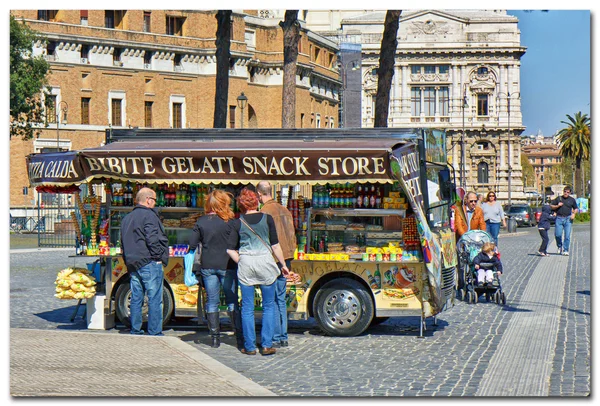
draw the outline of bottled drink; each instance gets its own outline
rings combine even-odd
[[[326,232],[324,232],[323,237],[323,252],[328,252],[328,236]]]
[[[379,285],[376,280],[374,276],[367,270],[366,272],[368,281],[369,284],[372,289],[379,289]]]
[[[187,186],[186,184],[185,198],[186,198],[185,202],[185,206],[188,207],[192,207],[191,202],[191,186]]]
[[[369,195],[369,208],[373,208],[372,209],[376,208],[376,195],[375,186],[373,185],[372,184],[371,189]]]
[[[377,193],[376,192],[375,206],[378,210],[379,209],[382,207],[382,194],[381,190],[382,190],[381,186],[378,186]]]
[[[165,205],[165,195],[163,185],[159,185],[158,187],[157,198],[157,205],[160,207],[164,207]]]
[[[329,208],[330,206],[330,192],[329,183],[326,188],[324,190],[324,195],[323,193],[324,198],[323,205],[324,208]]]
[[[355,207],[358,208],[362,208],[363,206],[363,194],[362,187],[359,183],[357,190],[356,200],[356,204]]]
[[[115,249],[115,251],[116,255],[120,255],[122,253],[121,250],[121,243],[120,238],[117,242]]]

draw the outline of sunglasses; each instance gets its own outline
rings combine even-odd
[[[493,197],[495,198],[497,196],[493,195],[489,195],[490,198]]]
[[[147,198],[156,202],[157,199],[153,197],[149,197]]]
[[[468,202],[470,203],[477,202],[477,200],[469,200]]]

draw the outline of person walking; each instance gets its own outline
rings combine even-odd
[[[288,209],[274,200],[272,196],[272,185],[267,181],[261,181],[257,186],[257,191],[259,200],[262,204],[260,211],[269,214],[273,218],[279,242],[287,268],[291,271],[291,263],[297,243],[296,239],[293,216]],[[287,278],[281,273],[276,280],[275,293],[275,318],[273,343],[275,347],[288,347],[287,321],[286,290]]]
[[[162,336],[163,322],[163,266],[167,266],[169,258],[168,239],[155,207],[156,203],[156,194],[151,188],[143,187],[136,195],[136,205],[132,211],[123,218],[121,226],[121,239],[123,258],[130,276],[131,299],[130,303],[131,335],[143,335],[142,326],[142,306],[145,294],[148,298],[148,335]]]
[[[486,231],[486,225],[482,208],[477,205],[478,202],[476,193],[472,192],[468,192],[465,197],[462,207],[457,207],[455,211],[455,226],[457,241],[465,232],[476,229]]]
[[[550,208],[556,212],[555,231],[555,235],[557,246],[561,255],[569,256],[570,237],[573,221],[578,210],[577,201],[571,196],[572,190],[570,186],[566,186],[563,190],[563,195],[558,197],[551,201]],[[563,231],[564,233],[564,241],[563,238]]]
[[[216,348],[220,347],[220,323],[219,312],[220,292],[222,287],[224,293],[227,310],[236,338],[238,349],[243,349],[243,336],[241,326],[241,318],[239,310],[237,268],[237,264],[227,255],[227,247],[232,221],[235,216],[230,206],[231,198],[229,193],[221,190],[215,190],[207,195],[204,205],[205,214],[198,219],[193,229],[189,244],[192,250],[201,245],[201,265],[199,273],[204,285],[207,297],[206,311],[209,333],[212,339],[211,347]],[[197,338],[194,343],[201,343]]]
[[[493,192],[488,192],[485,201],[481,205],[483,212],[486,225],[486,230],[493,238],[497,247],[498,245],[498,237],[500,230],[500,225],[506,228],[506,223],[505,214],[501,204],[496,199],[496,194]]]
[[[261,340],[261,355],[271,355],[276,353],[273,343],[275,312],[275,282],[281,272],[274,258],[281,264],[281,270],[285,277],[289,274],[278,239],[274,221],[270,215],[258,212],[258,194],[247,188],[243,188],[238,197],[238,206],[242,214],[239,219],[234,221],[229,239],[227,252],[238,265],[238,275],[242,297],[242,303],[241,314],[244,339],[244,347],[241,352],[248,355],[256,355],[256,339],[254,309],[254,298],[255,286],[259,286],[262,296],[262,305],[263,313],[262,317]]]
[[[542,239],[542,242],[538,251],[538,255],[543,256],[548,256],[547,251],[547,247],[549,242],[548,231],[550,228],[550,223],[551,209],[549,205],[546,204],[542,206],[542,213],[539,220],[538,225],[538,230],[540,235]]]

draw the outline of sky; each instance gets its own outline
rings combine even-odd
[[[539,129],[544,136],[551,136],[566,126],[560,121],[567,121],[567,114],[572,116],[579,111],[590,116],[591,88],[591,66],[590,29],[591,15],[589,10],[551,10],[547,12],[537,11],[527,12],[520,10],[508,10],[507,14],[515,16],[519,19],[519,28],[521,32],[521,45],[528,48],[521,60],[521,97],[523,125],[527,127],[523,135],[537,134]]]

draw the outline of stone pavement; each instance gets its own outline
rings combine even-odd
[[[10,391],[12,396],[23,397],[31,396],[92,397],[128,396],[177,397],[202,396],[221,397],[275,396],[272,392],[262,387],[178,339],[170,336],[156,337],[86,331],[80,332],[39,330],[12,328],[10,332]]]

